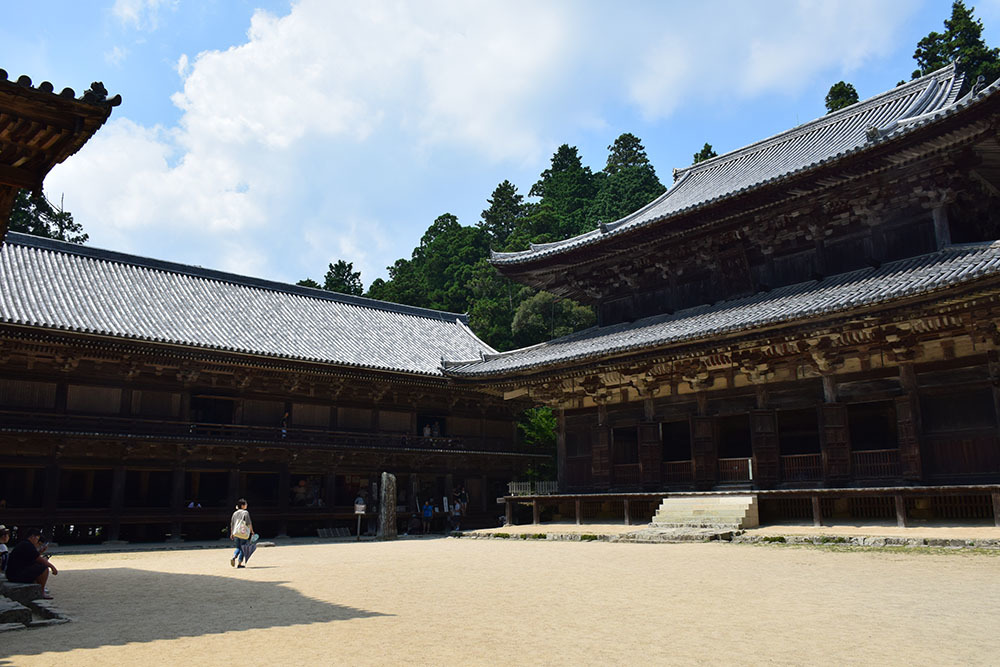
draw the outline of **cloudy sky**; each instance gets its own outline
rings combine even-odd
[[[351,2],[332,0],[38,0],[0,3],[0,69],[81,92],[98,79],[125,101],[81,152],[49,174],[45,192],[81,221],[95,246],[290,282],[309,276],[321,280],[329,261],[351,260],[367,285],[398,257],[408,257],[425,229],[440,213],[451,212],[465,225],[476,224],[495,185],[508,178],[525,196],[559,144],[574,144],[594,171],[603,167],[609,145],[622,131],[639,135],[664,184],[708,140],[720,154],[824,114],[823,99],[832,82],[848,80],[864,99],[909,78],[915,43],[950,15],[950,2],[854,0],[642,2],[584,0]],[[974,3],[989,45],[1000,44],[1000,0]]]

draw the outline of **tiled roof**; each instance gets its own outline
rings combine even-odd
[[[861,308],[927,294],[987,277],[1000,277],[1000,242],[951,246],[931,254],[888,263],[878,268],[867,268],[823,279],[780,288],[746,298],[707,305],[611,326],[592,328],[531,347],[504,353],[485,355],[483,359],[445,362],[446,373],[458,377],[478,377],[497,376],[571,362],[580,362],[690,342],[703,341],[722,335],[746,332],[765,327],[791,323],[802,319],[846,313]]]
[[[976,95],[968,95],[956,101],[963,79],[952,64],[938,71],[903,84],[891,90],[743,148],[705,161],[675,172],[676,182],[667,192],[643,208],[619,220],[573,238],[546,244],[533,244],[528,251],[491,254],[492,263],[499,266],[513,265],[536,260],[595,243],[690,211],[821,166],[907,133],[918,127],[968,106],[993,93],[999,86],[995,83]]]
[[[441,377],[441,357],[470,358],[494,351],[467,329],[463,316],[250,278],[189,266],[153,260],[10,232],[0,251],[0,323],[5,323],[289,359]]]

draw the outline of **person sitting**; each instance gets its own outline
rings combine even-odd
[[[43,599],[52,599],[45,588],[50,570],[53,575],[58,575],[58,570],[43,554],[47,547],[42,540],[40,530],[34,529],[28,531],[26,539],[17,544],[10,553],[8,558],[6,574],[8,581],[15,583],[36,583],[43,587]]]
[[[9,551],[7,545],[10,535],[10,531],[4,525],[0,524],[0,573],[3,573],[6,569],[6,565],[9,555]]]

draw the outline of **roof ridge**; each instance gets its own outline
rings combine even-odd
[[[367,297],[344,294],[321,289],[295,285],[186,264],[136,255],[16,232],[9,231],[3,243],[65,254],[75,255],[87,258],[170,273],[268,291],[279,292],[420,317],[445,321],[458,321],[467,325],[468,315],[376,300]]]
[[[889,99],[903,96],[926,80],[946,78],[945,73],[961,76],[957,71],[957,63],[953,62],[944,67],[883,92],[787,129],[778,133],[692,165],[674,170],[675,179],[686,173],[701,171],[715,163],[720,163],[728,159],[777,143],[781,139],[810,127],[817,127],[838,121],[842,118]],[[910,105],[901,117],[906,117],[914,104],[924,97],[931,86],[928,87],[923,94]]]

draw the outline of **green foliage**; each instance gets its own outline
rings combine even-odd
[[[528,208],[523,201],[523,196],[518,194],[516,186],[505,180],[496,187],[488,201],[489,207],[483,211],[478,226],[490,236],[491,247],[502,248],[511,234],[519,225],[528,212]]]
[[[597,222],[612,222],[620,219],[641,208],[666,191],[666,187],[660,182],[651,164],[639,139],[630,133],[624,133],[609,148],[609,155],[603,178],[598,179],[599,189],[591,206],[590,217],[596,226]]]
[[[859,98],[855,88],[852,84],[840,81],[832,85],[826,96],[825,103],[828,113],[830,113],[858,102]]]
[[[323,287],[318,283],[310,278],[306,278],[297,282],[296,285],[306,287],[320,289]]]
[[[913,78],[927,74],[947,65],[958,58],[960,69],[967,75],[967,86],[973,84],[980,75],[984,76],[986,83],[991,83],[1000,77],[1000,49],[987,47],[982,37],[982,22],[973,16],[974,9],[967,8],[962,0],[958,0],[953,3],[951,17],[944,21],[944,33],[932,32],[919,41],[913,57],[917,62],[919,68],[912,73]]]
[[[515,345],[521,347],[542,341],[560,337],[594,325],[596,321],[596,316],[592,308],[578,304],[574,301],[558,297],[548,292],[540,291],[523,299],[517,307],[511,326]]]
[[[72,214],[60,207],[56,208],[44,197],[32,198],[28,190],[23,189],[18,191],[12,208],[9,229],[13,231],[80,244],[86,243],[90,236],[83,232],[82,225],[73,220]]]
[[[597,192],[595,178],[589,167],[583,166],[576,148],[563,143],[552,157],[550,168],[545,170],[529,192],[530,196],[540,197],[540,205],[550,206],[557,222],[557,228],[551,230],[559,238],[568,238],[589,230],[587,213],[590,204]]]
[[[596,541],[600,539],[598,535],[594,534],[580,534],[580,541],[586,542],[589,541]]]
[[[497,533],[493,533],[493,537],[495,538],[504,539],[508,539],[512,536],[508,533],[505,533],[499,532]]]
[[[556,454],[557,420],[550,407],[540,406],[526,410],[520,414],[517,424],[522,441],[540,454],[550,454],[554,458]],[[556,471],[552,463],[534,463],[524,472],[524,478],[529,481],[548,480],[556,480]]]
[[[340,259],[335,264],[331,263],[325,276],[323,288],[329,291],[359,296],[363,294],[363,285],[361,279],[361,272],[353,272],[353,263]]]
[[[701,150],[693,155],[693,165],[717,156],[717,154],[709,143],[706,142]]]

